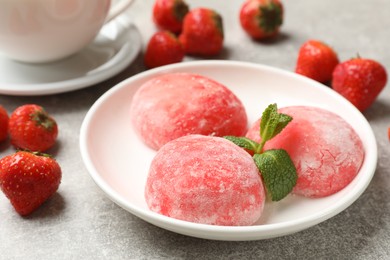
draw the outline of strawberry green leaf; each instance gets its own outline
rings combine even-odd
[[[224,38],[224,34],[223,23],[222,16],[218,13],[214,11],[213,12],[212,18],[217,29],[220,34],[221,37]]]
[[[177,21],[183,21],[184,18],[187,13],[188,13],[189,9],[188,5],[183,1],[181,0],[177,0],[174,2],[173,9],[173,14]]]
[[[297,174],[296,169],[291,159],[286,151],[281,149],[276,150],[268,150],[260,154],[255,154],[253,157],[256,165],[261,173],[267,193],[270,197],[272,201],[278,201],[282,199],[290,193],[296,184],[297,180]]]
[[[232,142],[238,146],[245,149],[256,152],[259,146],[260,145],[256,142],[248,138],[244,137],[226,136],[224,138]]]
[[[283,23],[283,11],[281,6],[273,2],[270,3],[265,5],[260,6],[260,11],[261,15],[259,17],[259,26],[265,31],[270,33],[276,31]]]
[[[50,131],[54,128],[55,122],[47,113],[44,109],[40,109],[42,110],[37,110],[34,112],[30,114],[30,116],[31,120],[35,122],[35,124],[43,127],[47,130]]]

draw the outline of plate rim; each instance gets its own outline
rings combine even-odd
[[[147,222],[171,231],[185,235],[206,239],[233,241],[243,241],[267,239],[286,235],[306,229],[322,222],[338,214],[355,202],[366,189],[375,173],[378,158],[378,150],[375,136],[369,123],[360,111],[338,93],[315,81],[290,71],[285,70],[267,65],[243,61],[215,60],[203,60],[201,61],[188,61],[177,64],[173,64],[160,67],[142,72],[126,79],[116,85],[103,94],[91,107],[87,113],[82,123],[80,130],[80,140],[79,145],[82,158],[89,174],[100,189],[115,203],[132,214],[142,219]],[[357,191],[346,194],[340,202],[317,213],[305,217],[290,221],[251,226],[216,226],[189,222],[175,219],[150,211],[147,212],[141,208],[131,205],[116,191],[107,183],[103,179],[93,164],[88,153],[86,138],[88,130],[88,125],[94,113],[100,106],[116,92],[127,86],[130,82],[156,74],[170,72],[176,69],[182,69],[203,66],[217,66],[221,67],[226,66],[230,67],[235,66],[252,68],[269,71],[306,81],[310,81],[310,85],[315,85],[325,92],[338,98],[342,98],[343,101],[364,124],[369,131],[368,142],[371,146],[370,155],[365,154],[365,159],[370,158],[367,175],[363,181],[358,182],[359,188]],[[186,232],[180,232],[175,229],[177,227],[186,229]],[[213,235],[206,235],[201,233],[213,231]],[[230,236],[235,234],[237,237]]]
[[[4,95],[23,96],[34,96],[49,95],[69,92],[93,86],[93,85],[103,81],[117,74],[123,70],[132,63],[140,51],[142,46],[141,35],[136,25],[123,17],[117,17],[119,18],[112,22],[120,24],[127,27],[126,29],[130,34],[134,36],[134,41],[123,44],[116,54],[109,59],[94,70],[98,71],[92,74],[88,74],[81,76],[65,80],[47,83],[19,84],[21,83],[4,83],[0,82],[0,94]],[[23,89],[27,85],[35,88],[29,89]],[[99,70],[102,66],[107,67],[103,70]],[[2,59],[6,59],[6,57],[1,57]]]

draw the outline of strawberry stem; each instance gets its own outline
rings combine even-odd
[[[45,110],[38,110],[31,114],[31,119],[36,122],[37,125],[41,125],[42,126],[46,129],[50,131],[52,130],[55,124],[55,123],[48,115]]]
[[[264,29],[267,32],[273,32],[278,29],[278,28],[283,22],[282,14],[282,10],[281,7],[276,4],[272,2],[267,5],[263,6],[260,7],[260,12],[261,14],[259,18],[259,23],[260,27]]]
[[[178,21],[182,21],[187,13],[188,13],[189,9],[188,5],[185,2],[181,0],[176,0],[174,4],[174,9],[173,13],[175,17]]]

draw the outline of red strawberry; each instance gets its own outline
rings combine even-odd
[[[390,126],[388,129],[388,138],[390,141]]]
[[[387,73],[384,67],[379,63],[373,60],[357,57],[341,63],[337,65],[333,73],[332,88],[343,96],[353,104],[361,111],[366,110],[376,99],[379,94],[385,86],[387,82]]]
[[[222,50],[223,46],[223,42],[224,36],[222,18],[218,13],[213,10],[205,8],[198,8],[192,10],[185,16],[183,24],[183,29],[182,33],[179,37],[180,42],[183,44],[184,49],[186,53],[191,55],[210,56],[218,54]]]
[[[27,215],[31,213],[43,203],[53,194],[58,190],[62,175],[60,167],[56,161],[49,157],[24,151],[20,151],[0,159],[0,187],[15,209],[20,215]]]
[[[12,144],[17,148],[43,152],[50,148],[55,144],[58,133],[58,129],[56,121],[40,106],[33,104],[27,104],[16,108],[11,115],[9,121],[9,132]]]
[[[339,62],[337,55],[333,49],[324,43],[320,41],[314,40],[309,40],[302,45],[299,51],[298,57],[295,70],[296,73],[303,75],[319,82],[324,83],[330,82],[332,78],[332,72]]]
[[[155,24],[162,30],[167,30],[173,33],[179,33],[181,32],[183,20],[186,14],[188,13],[189,9],[188,5],[182,0],[156,0],[153,9],[153,19]]]
[[[8,123],[9,119],[7,111],[0,105],[0,142],[4,141],[8,136]]]
[[[241,7],[239,16],[241,25],[245,32],[249,34],[253,38],[259,40],[276,36],[279,32],[280,27],[283,22],[283,7],[282,3],[278,0],[246,0]]]
[[[144,58],[144,63],[148,68],[152,68],[164,65],[180,62],[184,59],[184,50],[181,44],[175,35],[168,31],[162,31],[154,34],[149,41],[146,50]]]

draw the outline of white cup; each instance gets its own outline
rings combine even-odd
[[[11,59],[26,62],[35,63],[50,62],[65,58],[78,52],[92,42],[99,32],[103,25],[125,11],[134,0],[117,0],[114,5],[113,0],[0,0],[0,54]]]

